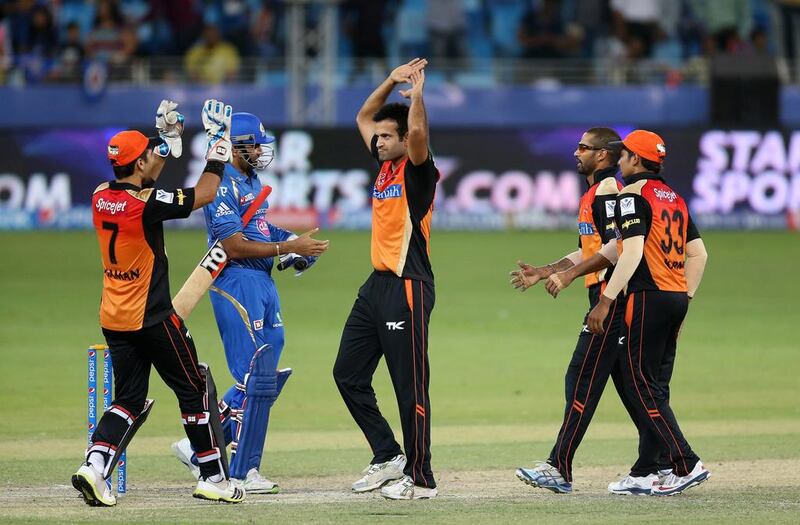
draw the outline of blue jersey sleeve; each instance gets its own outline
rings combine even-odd
[[[282,242],[287,240],[294,234],[290,231],[285,230],[275,225],[270,223],[269,226],[271,238],[273,239],[273,242]]]
[[[205,207],[204,211],[205,215],[209,238],[223,240],[243,230],[240,214],[240,208],[235,195],[232,183],[229,177],[224,177],[213,201]]]

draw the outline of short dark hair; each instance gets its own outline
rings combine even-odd
[[[629,155],[638,155],[641,161],[642,167],[649,172],[660,174],[663,164],[652,161],[647,159],[625,147],[623,149],[628,152]]]
[[[118,166],[111,163],[115,177],[117,180],[132,176],[135,170],[136,162],[140,159],[146,160],[146,158],[148,151],[152,151],[159,141],[153,138],[149,138],[147,147],[145,149],[139,156],[127,165]]]
[[[596,146],[606,150],[612,165],[616,165],[620,158],[621,152],[619,148],[609,148],[608,145],[611,142],[621,141],[621,138],[615,130],[607,127],[594,127],[587,130],[586,133],[592,135],[597,139],[598,143]]]
[[[397,129],[400,140],[408,133],[408,120],[409,106],[402,103],[389,103],[380,108],[373,116],[373,121],[377,123],[387,119],[394,120],[397,124]]]

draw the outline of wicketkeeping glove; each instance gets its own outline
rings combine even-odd
[[[164,157],[170,152],[174,158],[179,158],[182,153],[182,143],[181,136],[184,129],[184,116],[176,110],[178,103],[166,99],[161,101],[156,113],[156,128],[163,143],[156,147],[156,153]]]
[[[214,99],[210,99],[205,101],[202,112],[202,120],[207,136],[207,144],[206,161],[219,161],[225,163],[230,161],[232,148],[230,135],[232,107]]]

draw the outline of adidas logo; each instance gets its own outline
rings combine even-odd
[[[216,219],[220,217],[234,214],[234,212],[226,203],[222,202],[217,208],[215,215]]]

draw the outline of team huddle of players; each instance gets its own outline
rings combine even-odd
[[[274,257],[279,270],[293,268],[299,275],[313,265],[330,243],[312,237],[316,230],[298,236],[267,221],[268,202],[257,172],[270,164],[273,140],[257,117],[215,100],[205,101],[201,115],[207,136],[206,168],[195,187],[171,190],[153,189],[168,156],[181,156],[184,119],[174,102],[164,100],[155,114],[158,137],[149,139],[137,131],[123,131],[110,139],[107,152],[116,179],[95,189],[93,214],[104,270],[100,323],[115,365],[115,399],[97,426],[83,463],[71,480],[89,506],[111,506],[117,503],[106,482],[124,450],[148,415],[153,400],[146,399],[151,364],[177,396],[187,438],[173,443],[173,451],[197,479],[194,497],[236,503],[248,493],[276,493],[279,486],[259,473],[271,410],[292,370],[277,368],[284,344],[283,318],[272,274]],[[584,134],[575,152],[579,172],[587,177],[589,189],[580,201],[579,250],[543,268],[523,264],[512,275],[512,284],[523,291],[542,279],[553,296],[583,274],[591,303],[566,379],[567,412],[548,461],[515,472],[523,482],[562,493],[572,492],[572,459],[610,375],[640,435],[639,457],[627,478],[608,487],[617,494],[676,494],[707,479],[709,474],[683,437],[669,405],[669,385],[678,334],[690,300],[700,282],[707,255],[684,202],[659,175],[667,150],[657,134],[637,129],[623,140],[610,128],[593,128]],[[345,403],[368,442],[374,456],[351,489],[358,493],[377,490],[388,499],[430,499],[438,493],[430,462],[428,326],[436,295],[429,255],[433,202],[439,175],[429,148],[428,121],[423,99],[426,59],[415,59],[394,69],[365,101],[357,117],[358,130],[379,168],[372,190],[371,274],[359,291],[343,331],[332,375]],[[164,220],[184,217],[203,206],[212,261],[199,266],[210,284],[209,295],[234,384],[218,399],[210,369],[198,359],[192,338],[171,300],[163,232]],[[394,385],[401,417],[403,445],[399,445],[378,407],[371,381],[381,357],[385,358]],[[400,93],[410,104],[385,103],[398,84],[411,84]],[[624,186],[615,179],[619,164]]]
[[[579,174],[586,176],[589,188],[580,200],[578,221],[579,249],[554,263],[538,268],[519,262],[520,269],[512,272],[512,286],[524,290],[546,278],[546,289],[554,297],[579,276],[583,276],[591,303],[565,378],[566,407],[563,422],[548,460],[530,468],[518,468],[515,475],[527,484],[560,493],[572,492],[572,459],[586,431],[610,375],[614,385],[639,434],[639,456],[626,477],[607,486],[611,493],[630,495],[674,495],[703,482],[711,475],[684,437],[669,404],[669,391],[678,337],[690,301],[700,284],[707,259],[705,247],[684,201],[660,175],[667,151],[663,140],[656,133],[636,129],[623,139],[611,128],[591,128],[584,133],[574,153]],[[618,167],[624,184],[615,179]]]

